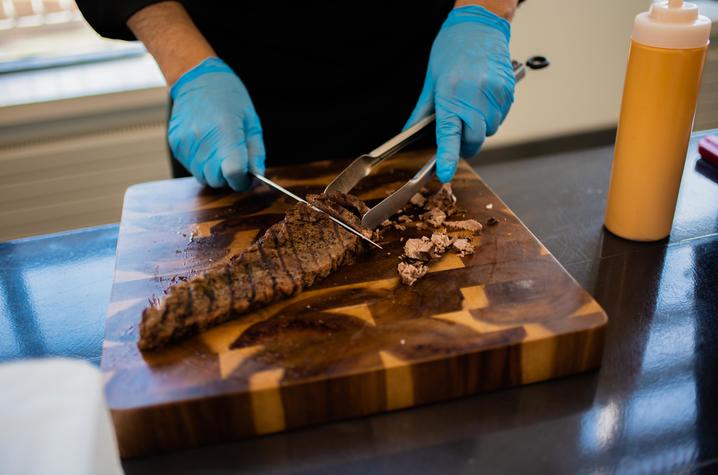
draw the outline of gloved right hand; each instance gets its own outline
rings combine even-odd
[[[508,21],[483,7],[476,5],[457,7],[451,11],[438,33],[431,50],[424,86],[416,106],[404,129],[435,111],[437,150],[436,173],[440,181],[445,183],[451,181],[461,157],[469,158],[477,155],[486,137],[495,133],[507,114],[514,99],[515,78],[509,51],[510,25]]]
[[[168,140],[173,154],[200,183],[217,188],[227,185],[237,191],[246,190],[252,181],[247,174],[248,169],[258,174],[264,175],[265,150],[262,135],[262,128],[246,87],[230,67],[219,58],[213,57],[206,59],[182,75],[169,90],[174,102],[169,123]]]

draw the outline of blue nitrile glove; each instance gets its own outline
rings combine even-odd
[[[476,6],[466,6],[452,10],[443,24],[433,44],[423,89],[416,106],[404,129],[434,111],[436,115],[437,163],[437,175],[441,182],[449,182],[454,175],[460,155],[468,158],[477,155],[485,137],[495,133],[507,114],[513,100],[515,81],[509,50],[510,23],[482,7]]]
[[[247,174],[248,168],[259,174],[264,174],[265,151],[261,125],[247,90],[233,70],[219,58],[213,57],[205,60],[182,75],[170,89],[170,94],[174,102],[169,125],[168,136],[170,146],[174,155],[196,178],[199,182],[217,188],[227,185],[238,191],[248,189],[251,179]]]

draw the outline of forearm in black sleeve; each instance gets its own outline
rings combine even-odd
[[[88,22],[101,36],[114,39],[131,40],[137,40],[127,26],[127,20],[135,13],[145,7],[152,4],[158,3],[164,0],[75,0],[84,17]]]

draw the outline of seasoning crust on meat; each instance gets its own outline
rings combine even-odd
[[[282,221],[271,226],[255,243],[225,264],[169,288],[167,294],[160,302],[145,309],[142,316],[138,346],[141,350],[149,350],[209,328],[278,300],[290,297],[325,277],[343,265],[351,264],[365,248],[361,239],[335,223],[327,216],[301,202],[289,210]],[[344,218],[354,217],[353,225],[358,226],[360,232],[371,234],[368,230],[361,228],[358,218],[339,203],[325,196],[309,195],[307,200],[321,208],[329,207]],[[347,194],[340,201],[360,210],[363,202]]]

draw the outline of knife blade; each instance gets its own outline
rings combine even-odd
[[[334,217],[295,194],[268,178],[251,171],[249,173],[261,182],[282,193],[290,197],[311,207],[312,209],[325,215],[348,231],[356,235],[379,249],[383,249],[381,246],[340,220]]]

